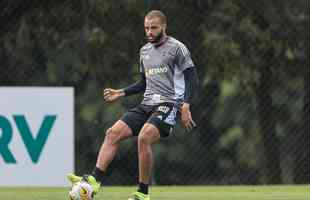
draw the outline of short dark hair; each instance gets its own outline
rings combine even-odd
[[[153,10],[149,11],[146,15],[145,18],[152,18],[156,17],[159,18],[162,23],[163,24],[167,24],[167,19],[165,15],[162,11],[158,10]]]

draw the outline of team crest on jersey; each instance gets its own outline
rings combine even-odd
[[[144,59],[148,60],[150,57],[148,54],[144,56]]]

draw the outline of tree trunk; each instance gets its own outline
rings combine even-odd
[[[272,73],[269,64],[265,64],[261,67],[259,84],[256,88],[257,101],[258,105],[258,118],[260,129],[262,136],[263,151],[262,170],[263,182],[266,184],[279,184],[281,181],[281,172],[279,160],[278,143],[275,131],[275,124],[276,122],[273,113],[272,100],[271,96],[272,82]]]

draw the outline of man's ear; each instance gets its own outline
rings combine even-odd
[[[167,25],[168,24],[164,23],[163,26],[164,33],[166,33]]]

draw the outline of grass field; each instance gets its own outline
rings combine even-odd
[[[184,186],[186,187],[178,186],[173,186],[161,187],[157,186],[151,188],[151,194],[152,200],[310,200],[310,186],[304,185],[306,186],[226,186],[228,187],[220,186]],[[0,187],[0,200],[66,200],[69,188],[24,188]],[[135,187],[106,187],[101,189],[101,193],[96,196],[95,200],[127,200],[129,194],[134,191]]]

